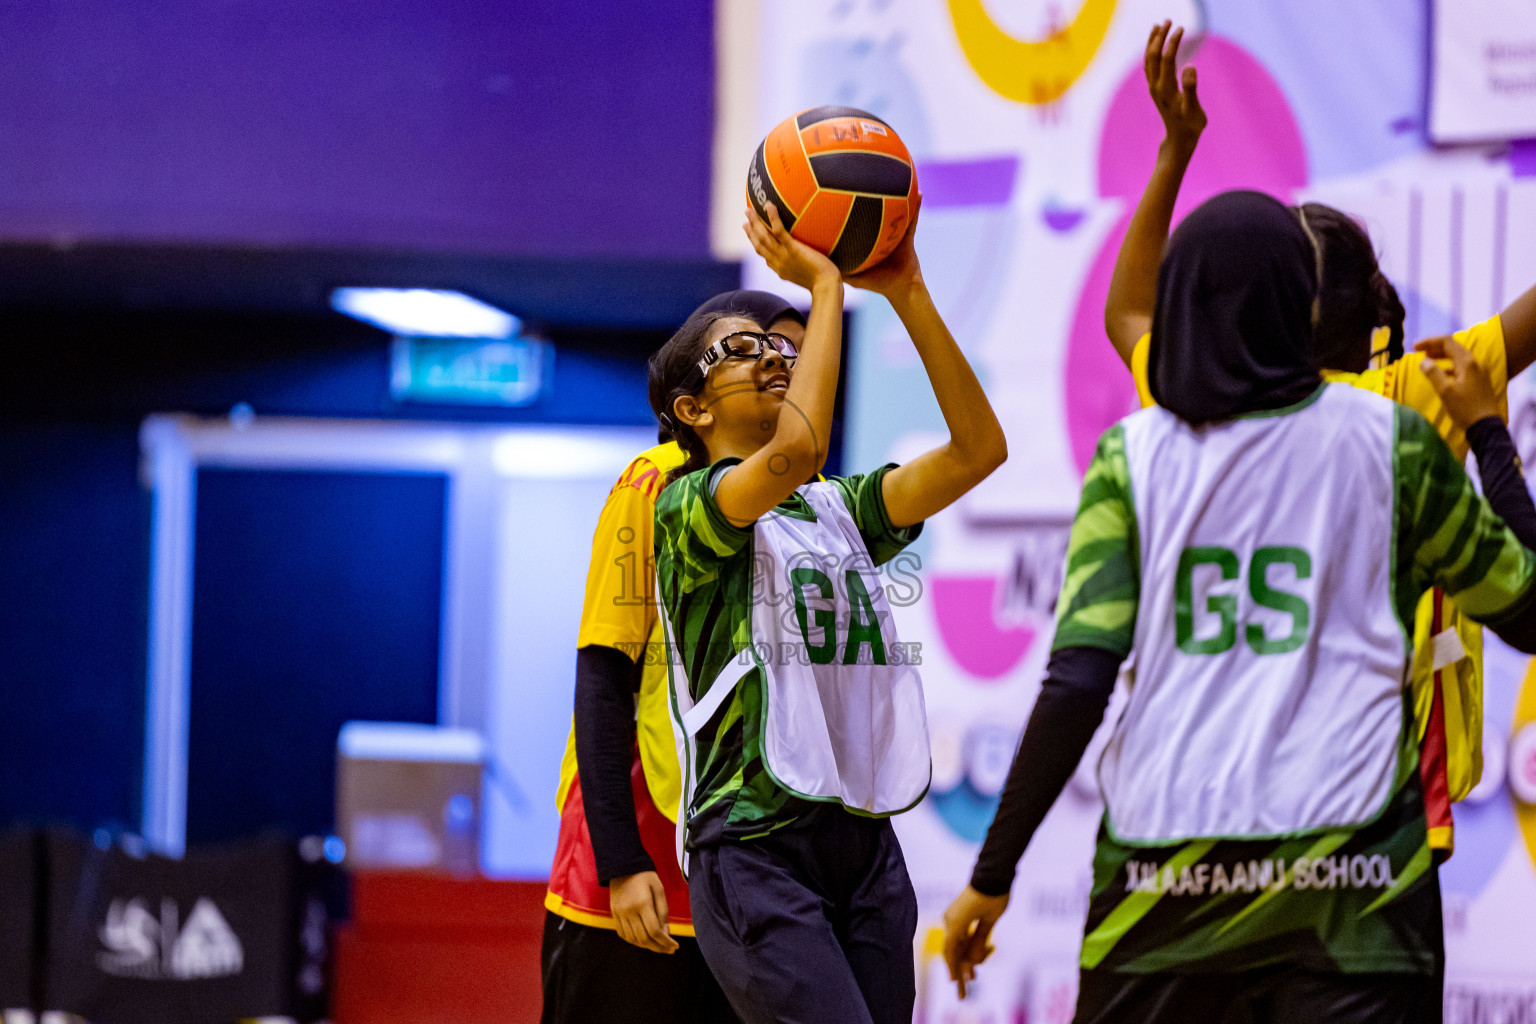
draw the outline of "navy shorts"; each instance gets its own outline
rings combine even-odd
[[[722,841],[693,851],[690,864],[690,903],[700,949],[734,1009],[746,1024],[911,1024],[915,1000],[914,936],[917,922],[916,897],[890,820],[856,816],[836,805],[818,805],[789,827],[755,839]]]

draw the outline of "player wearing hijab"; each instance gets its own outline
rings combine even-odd
[[[1076,1021],[1314,1020],[1376,1022],[1439,1020],[1443,956],[1438,881],[1430,853],[1408,682],[1414,610],[1423,591],[1438,585],[1519,650],[1536,651],[1536,559],[1480,498],[1449,448],[1420,414],[1364,390],[1324,383],[1312,360],[1311,313],[1317,290],[1316,253],[1294,212],[1258,192],[1222,193],[1193,211],[1172,234],[1158,274],[1148,374],[1156,405],[1124,419],[1101,438],[1072,530],[1049,669],[968,888],[946,912],[946,958],[957,981],[973,977],[1029,839],[1077,765],[1105,709],[1123,660],[1132,658],[1129,698],[1099,766],[1106,811],[1097,840]]]
[[[1403,355],[1403,306],[1392,284],[1380,271],[1369,235],[1351,217],[1327,205],[1308,203],[1293,209],[1320,254],[1321,283],[1313,315],[1313,351],[1324,378],[1372,391],[1416,409],[1436,428],[1458,459],[1466,459],[1467,437],[1446,409],[1416,355]],[[1177,70],[1176,59],[1183,32],[1165,22],[1153,28],[1145,53],[1145,69],[1151,96],[1165,124],[1165,138],[1119,254],[1106,303],[1105,324],[1112,344],[1131,370],[1143,405],[1151,404],[1147,360],[1158,267],[1182,179],[1207,121],[1198,99],[1195,67]],[[1426,593],[1415,614],[1414,708],[1432,846],[1443,859],[1455,846],[1451,803],[1465,797],[1480,778],[1482,763],[1482,631],[1437,588]],[[1501,415],[1507,416],[1506,382],[1536,359],[1536,289],[1531,289],[1498,314],[1455,335],[1483,369],[1493,389]]]
[[[634,457],[611,489],[595,531],[579,633],[574,717],[557,794],[561,823],[548,894],[542,961],[545,1024],[591,1022],[728,1022],[736,1019],[698,951],[685,883],[673,853],[676,810],[682,788],[667,704],[667,680],[654,599],[652,543],[655,500],[667,475],[685,462],[685,453],[664,430],[658,445]],[[803,339],[804,317],[786,301],[767,292],[746,290],[723,293],[704,303],[693,315],[729,314],[749,316],[796,342]]]

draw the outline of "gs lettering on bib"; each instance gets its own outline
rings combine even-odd
[[[1120,842],[1155,844],[1198,838],[1258,838],[1361,825],[1375,817],[1391,797],[1402,751],[1408,643],[1393,604],[1394,435],[1392,402],[1345,386],[1329,385],[1304,407],[1194,428],[1163,409],[1147,409],[1122,422],[1140,552],[1141,581],[1134,636],[1135,676],[1126,709],[1099,764],[1111,830]]]
[[[1268,570],[1272,565],[1291,566],[1297,585],[1311,578],[1311,556],[1306,550],[1291,546],[1263,546],[1254,551],[1248,569],[1246,585],[1255,605],[1288,615],[1291,623],[1281,636],[1270,636],[1266,625],[1255,621],[1244,626],[1245,641],[1256,654],[1280,654],[1295,650],[1304,644],[1310,624],[1310,604],[1307,598],[1272,586]],[[1231,593],[1207,597],[1206,612],[1220,623],[1214,634],[1200,639],[1196,635],[1196,612],[1193,599],[1195,573],[1200,565],[1219,569],[1221,582],[1239,578],[1238,555],[1226,547],[1186,547],[1181,555],[1175,583],[1176,635],[1178,650],[1188,654],[1222,654],[1237,644],[1236,614],[1237,596]]]

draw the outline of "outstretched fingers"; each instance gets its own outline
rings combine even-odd
[[[761,252],[762,248],[771,241],[771,234],[766,224],[754,208],[748,207],[745,212],[745,219],[743,223],[743,229],[753,246]]]
[[[1159,70],[1163,45],[1172,24],[1171,20],[1167,20],[1154,25],[1150,33],[1144,54],[1144,73],[1149,86],[1155,88]]]
[[[1186,29],[1182,26],[1174,28],[1166,21],[1155,26],[1149,38],[1145,58],[1145,68],[1150,95],[1164,123],[1167,138],[1192,153],[1193,147],[1206,125],[1207,119],[1198,99],[1198,78],[1193,66],[1180,69],[1179,58]]]
[[[785,254],[783,241],[755,210],[749,207],[746,213],[747,219],[743,227],[754,249],[770,266],[775,268],[783,262]],[[770,203],[767,210],[774,221],[778,222],[777,213]],[[781,221],[778,226],[782,229]]]
[[[1178,90],[1177,57],[1185,29],[1181,26],[1173,31],[1168,40],[1160,57],[1158,72],[1158,92],[1166,99],[1172,99],[1177,96]]]
[[[1184,68],[1182,74],[1182,88],[1184,100],[1185,114],[1196,114],[1200,112],[1201,108],[1197,93],[1197,72],[1195,66],[1191,65]]]
[[[770,202],[765,205],[768,226],[775,237],[786,244],[791,237],[789,231],[784,225],[775,204]]]

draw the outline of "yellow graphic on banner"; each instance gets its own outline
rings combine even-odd
[[[1516,816],[1530,857],[1536,863],[1536,659],[1528,670],[1514,710],[1509,755],[1509,779]]]
[[[1117,0],[1085,0],[1074,21],[1038,41],[1016,39],[997,25],[985,9],[984,0],[949,0],[950,13],[965,57],[984,83],[1006,99],[1034,105],[1048,104],[1060,98],[1089,66],[1103,41]]]

